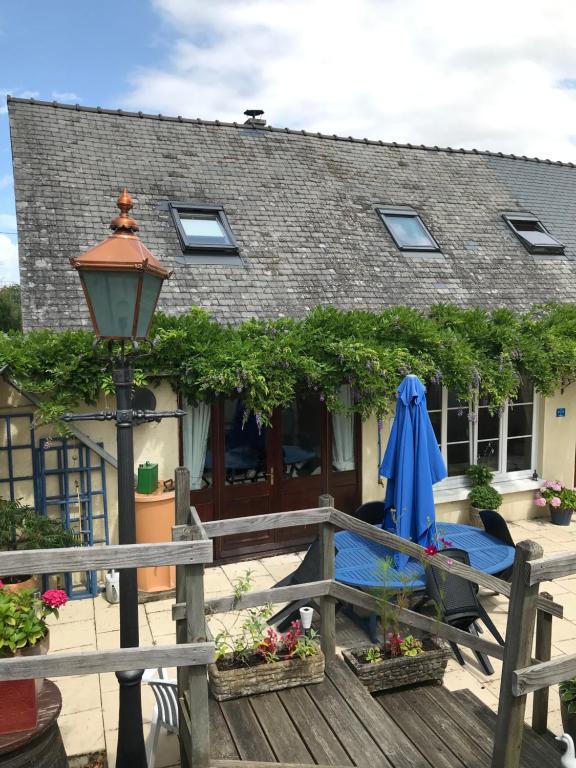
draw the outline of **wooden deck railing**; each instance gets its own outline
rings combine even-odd
[[[320,497],[326,505],[311,509],[201,523],[195,508],[190,506],[188,469],[176,469],[176,519],[172,543],[96,547],[28,552],[0,553],[0,573],[21,572],[52,573],[61,571],[143,567],[170,563],[177,565],[176,600],[172,613],[176,623],[176,645],[86,652],[0,660],[0,680],[94,673],[157,666],[178,666],[181,764],[190,768],[233,767],[234,761],[210,762],[210,750],[207,667],[214,659],[214,645],[209,639],[206,614],[256,607],[263,604],[314,598],[320,601],[321,643],[327,659],[336,654],[335,611],[337,600],[376,612],[382,609],[382,600],[355,588],[336,582],[334,536],[336,528],[346,529],[395,550],[429,563],[433,557],[435,567],[455,574],[510,598],[505,647],[392,603],[386,605],[403,623],[503,660],[503,666],[499,708],[492,768],[518,768],[527,692],[536,691],[532,726],[541,733],[547,728],[547,686],[576,674],[576,655],[550,661],[552,617],[563,618],[562,606],[554,602],[549,594],[538,595],[540,581],[560,577],[576,570],[576,554],[542,558],[542,548],[530,541],[517,544],[512,584],[440,555],[428,556],[422,547],[335,510],[328,497]],[[212,561],[212,538],[303,525],[319,525],[321,580],[304,584],[204,600],[204,566]],[[535,623],[536,627],[536,662],[530,666]]]

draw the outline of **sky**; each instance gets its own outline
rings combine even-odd
[[[6,95],[219,120],[242,120],[245,108],[263,108],[271,125],[393,141],[481,149],[576,162],[576,3],[572,0],[383,0],[100,0],[92,3],[67,0],[29,0],[25,3],[0,0],[0,285],[18,281],[16,225]]]

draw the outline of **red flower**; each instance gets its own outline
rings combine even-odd
[[[42,594],[41,598],[43,603],[50,608],[57,609],[67,603],[68,599],[66,592],[64,590],[56,589],[48,590]]]
[[[437,547],[433,544],[431,544],[426,547],[425,548],[425,553],[428,555],[435,555],[438,551]]]
[[[5,585],[4,584],[2,580],[0,578],[0,589],[4,588]]]

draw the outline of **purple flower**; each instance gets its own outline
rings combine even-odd
[[[366,363],[366,366],[367,370],[371,371],[373,367],[372,362],[368,360]]]
[[[383,426],[383,421],[380,417],[377,421],[377,425],[379,430],[382,430]]]
[[[320,401],[324,403],[325,397],[324,393],[321,393],[320,396]]]
[[[478,419],[477,413],[469,412],[468,417],[469,422],[474,423],[476,423]]]
[[[255,412],[255,419],[259,434],[261,433],[262,428],[263,424],[262,417],[260,413],[261,412]]]
[[[243,387],[239,385],[236,387],[236,391],[241,394]]]

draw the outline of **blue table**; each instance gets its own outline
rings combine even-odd
[[[393,567],[383,568],[382,563],[384,559],[393,557],[393,551],[384,546],[347,531],[342,531],[335,534],[336,559],[335,564],[335,579],[347,585],[365,588],[376,587],[384,587],[393,589],[422,590],[425,586],[425,578],[423,564],[411,559],[406,566],[399,570]],[[471,566],[483,572],[491,574],[499,572],[511,566],[514,560],[515,549],[507,545],[480,529],[462,524],[436,523],[437,535],[450,541],[453,547],[466,550],[470,557]]]

